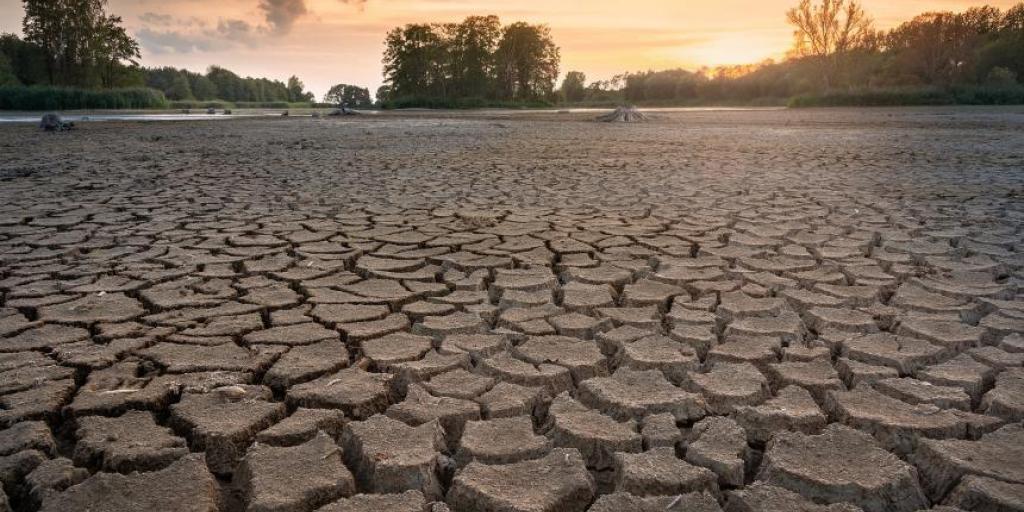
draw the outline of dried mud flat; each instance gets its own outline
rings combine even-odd
[[[613,125],[591,122],[589,114],[418,114],[220,122],[87,124],[71,134],[43,135],[28,127],[0,128],[0,510],[99,511],[809,511],[1024,510],[1024,227],[1024,117],[1019,110],[925,109],[660,114],[649,124]]]

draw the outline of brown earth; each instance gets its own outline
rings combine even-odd
[[[577,511],[594,510],[809,511],[1024,510],[1024,378],[1024,110],[944,109],[659,112],[640,125],[595,123],[593,113],[389,113],[341,119],[239,119],[221,122],[85,123],[71,133],[44,134],[29,126],[0,127],[0,510],[187,511]]]

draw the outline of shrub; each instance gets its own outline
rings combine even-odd
[[[141,87],[103,90],[99,90],[65,87],[35,86],[1,86],[0,91],[0,110],[35,110],[40,111],[53,110],[100,109],[138,109],[165,108],[169,105],[163,94],[153,89]]]

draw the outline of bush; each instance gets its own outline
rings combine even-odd
[[[390,109],[418,108],[439,109],[469,109],[492,108],[548,108],[554,105],[546,100],[522,101],[516,102],[495,100],[491,100],[479,97],[452,98],[405,97],[388,100],[380,105],[382,109]]]
[[[941,105],[999,105],[1024,104],[1024,86],[1013,85],[1011,86],[956,86],[948,89],[930,88],[886,89],[872,89],[844,92],[830,92],[825,94],[796,96],[790,100],[789,106],[795,108],[841,106],[918,106]]]
[[[178,101],[171,101],[168,106],[173,109],[206,109],[210,108],[219,109],[228,109],[233,107],[232,103],[219,100],[202,101],[192,100],[182,100]]]
[[[169,105],[163,94],[153,89],[143,87],[102,90],[96,90],[66,87],[34,86],[2,86],[0,90],[0,110],[35,110],[39,111],[54,110],[98,109],[138,109],[165,108]]]

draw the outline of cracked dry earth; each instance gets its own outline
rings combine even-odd
[[[586,115],[380,115],[339,120],[275,119],[182,123],[87,123],[71,134],[43,135],[28,127],[0,127],[0,511],[524,511],[1017,511],[1024,510],[1024,240],[1024,117],[1018,111],[946,110],[669,113],[641,126],[596,124]]]

